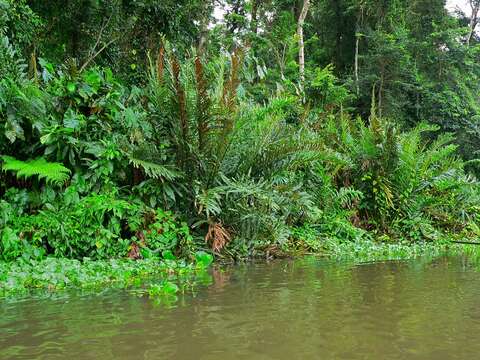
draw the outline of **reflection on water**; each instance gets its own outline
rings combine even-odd
[[[243,265],[221,270],[213,270],[213,284],[199,289],[194,296],[181,297],[175,307],[158,306],[148,299],[136,297],[117,290],[110,290],[97,295],[57,294],[48,299],[0,300],[0,359],[254,359],[476,359],[480,353],[480,273],[465,266],[460,259],[443,258],[435,261],[389,262],[352,266],[323,262],[312,259]]]

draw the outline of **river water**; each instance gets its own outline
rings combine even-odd
[[[197,288],[195,294],[183,295],[173,306],[159,305],[146,297],[138,297],[121,290],[106,290],[98,294],[58,293],[49,297],[0,300],[0,359],[102,359],[289,359],[475,359],[480,357],[480,272],[466,265],[462,258],[445,258],[440,259],[374,263],[357,265],[340,264],[311,259],[248,264],[212,270],[213,284]]]

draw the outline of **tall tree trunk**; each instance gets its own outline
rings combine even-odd
[[[364,11],[363,6],[361,6],[360,13],[357,19],[355,38],[356,36],[355,46],[354,69],[355,82],[356,90],[357,97],[360,93],[359,76],[359,47],[361,35],[360,32],[361,25],[363,24],[363,13]]]
[[[355,82],[356,90],[356,94],[358,97],[360,93],[359,78],[359,45],[360,37],[358,33],[356,35],[355,51],[354,68]]]
[[[343,16],[343,12],[341,8],[341,1],[333,1],[333,5],[330,5],[333,7],[332,11],[336,20],[332,25],[332,30],[334,27],[335,37],[335,43],[333,57],[332,62],[336,69],[340,69],[342,60],[342,44]]]
[[[469,33],[467,37],[467,46],[469,46],[479,20],[478,17],[480,9],[480,0],[469,0],[469,2],[471,9],[471,15],[469,25]]]
[[[256,34],[258,33],[258,10],[259,2],[262,0],[252,0],[251,20],[251,31]]]
[[[207,41],[208,29],[208,25],[204,24],[201,24],[199,41],[198,42],[198,54],[202,56],[205,51],[205,49]]]
[[[197,47],[198,53],[199,55],[203,55],[204,52],[206,47],[208,34],[208,27],[210,19],[211,12],[212,10],[210,4],[211,6],[211,1],[204,0],[204,5],[202,11],[203,13],[201,18],[200,27],[200,31],[198,43]]]
[[[302,93],[304,88],[305,76],[305,65],[304,42],[304,35],[303,31],[305,19],[307,15],[310,4],[310,0],[304,0],[302,9],[298,19],[297,28],[298,41],[299,49],[299,68],[300,86]]]

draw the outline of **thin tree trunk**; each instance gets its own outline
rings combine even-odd
[[[258,18],[257,20],[258,14],[258,8],[259,2],[262,0],[252,0],[251,20],[251,31],[256,34],[258,33]]]
[[[354,65],[354,75],[355,77],[356,93],[358,97],[360,93],[359,78],[359,47],[361,35],[360,32],[361,25],[363,22],[363,7],[362,5],[359,16],[357,19],[356,30],[355,52]]]
[[[469,28],[469,33],[467,37],[467,46],[470,46],[470,43],[472,38],[475,31],[475,29],[478,23],[478,16],[480,9],[480,0],[469,0],[470,5],[472,10],[470,19]]]
[[[38,84],[38,76],[36,52],[36,48],[34,47],[32,52],[31,55],[31,65],[30,63],[31,70],[33,77],[35,83]]]
[[[356,37],[355,52],[354,66],[354,70],[356,89],[356,93],[358,97],[360,92],[359,83],[359,45],[360,37],[357,31]]]
[[[208,35],[207,25],[202,24],[200,32],[200,36],[198,44],[198,54],[201,55],[204,53],[207,41],[207,33]]]
[[[305,78],[305,65],[304,42],[304,35],[303,31],[305,19],[307,15],[310,4],[310,0],[304,0],[303,6],[298,20],[297,29],[298,40],[299,50],[299,64],[300,86],[303,93]]]
[[[333,58],[332,62],[337,69],[341,68],[342,50],[342,10],[340,9],[341,1],[333,1],[333,5],[331,5],[335,8],[331,10],[336,14],[334,15],[337,20],[332,27],[334,26],[335,30],[335,42]]]
[[[211,12],[210,5],[211,1],[204,1],[203,15],[201,19],[200,28],[200,33],[198,43],[198,47],[197,47],[199,55],[203,55],[204,52],[206,47],[208,34],[208,28],[210,17]]]

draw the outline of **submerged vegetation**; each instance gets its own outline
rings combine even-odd
[[[51,257],[43,260],[17,261],[0,263],[0,297],[26,294],[32,290],[41,290],[50,292],[72,288],[79,288],[86,291],[91,290],[98,290],[107,286],[124,289],[128,289],[138,295],[146,295],[161,300],[165,296],[169,301],[179,291],[185,292],[193,289],[195,285],[209,283],[211,280],[207,270],[213,259],[212,255],[202,252],[198,252],[195,257],[195,261],[188,264],[173,257],[158,261],[158,259],[147,259],[135,261],[130,259],[92,260],[84,258],[81,262],[75,259],[55,258]],[[164,279],[158,284],[159,277]]]
[[[0,0],[0,289],[5,292],[31,287],[100,286],[113,282],[125,285],[144,275],[191,272],[214,255],[223,260],[313,253],[339,258],[356,256],[363,259],[403,258],[426,252],[440,252],[453,239],[477,239],[480,234],[480,193],[477,175],[479,100],[478,38],[467,30],[467,14],[448,15],[442,1],[398,1],[391,5],[362,1],[227,1],[222,22],[213,19],[213,1],[74,2],[60,15],[54,1],[37,2]],[[150,286],[149,295],[177,293],[177,285],[168,282]],[[149,33],[150,28],[161,29],[162,34]],[[324,28],[334,22],[336,30]]]

